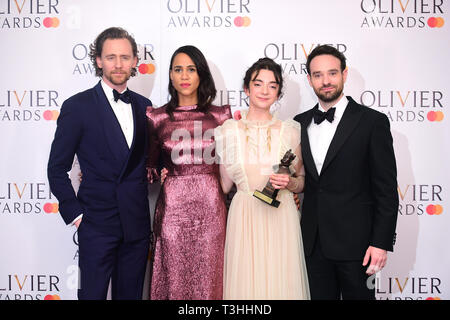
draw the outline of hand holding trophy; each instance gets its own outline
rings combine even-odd
[[[276,198],[278,193],[279,189],[275,189],[269,180],[265,187],[262,191],[254,190],[253,196],[266,203],[277,208],[279,207],[280,203]],[[292,162],[296,157],[290,148],[285,154],[281,160],[279,165],[278,174],[290,174],[289,166],[293,163]]]

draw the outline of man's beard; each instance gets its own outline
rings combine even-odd
[[[320,100],[327,103],[332,102],[338,99],[341,95],[343,91],[343,87],[337,87],[335,92],[331,94],[322,93],[320,90],[315,90],[316,95],[317,95]]]
[[[127,73],[125,72],[121,74],[121,76],[125,75],[125,77],[124,78],[120,77],[121,80],[117,80],[116,81],[117,77],[113,77],[113,74],[106,74],[105,76],[112,84],[117,85],[122,85],[126,83],[130,78],[131,77],[131,73]]]

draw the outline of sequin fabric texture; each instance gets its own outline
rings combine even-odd
[[[221,189],[219,178],[219,167],[215,160],[213,129],[232,116],[229,106],[211,106],[208,114],[196,111],[196,106],[183,106],[177,108],[172,122],[164,107],[154,109],[149,107],[147,111],[149,130],[149,146],[148,177],[150,182],[155,182],[159,162],[169,171],[161,190],[156,205],[153,229],[154,235],[152,253],[152,274],[150,296],[152,300],[168,299],[173,300],[185,300],[222,299],[224,250],[226,226],[226,214],[225,197]]]

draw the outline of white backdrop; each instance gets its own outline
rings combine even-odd
[[[449,98],[448,76],[450,72],[449,3],[445,0],[281,0],[277,1],[255,0],[96,0],[0,0],[0,38],[1,42],[0,117],[1,150],[0,163],[0,300],[29,299],[76,299],[78,261],[75,229],[64,224],[57,210],[57,200],[50,192],[46,174],[48,155],[60,108],[64,100],[76,93],[91,87],[97,82],[87,54],[89,45],[101,31],[111,26],[121,26],[134,35],[139,45],[141,62],[138,75],[129,82],[130,88],[150,98],[157,107],[167,103],[168,64],[173,51],[180,46],[190,44],[197,46],[206,56],[218,88],[217,104],[231,104],[234,111],[247,108],[242,82],[245,70],[260,57],[267,56],[276,60],[284,68],[286,87],[278,111],[281,118],[286,119],[311,108],[317,101],[307,82],[305,67],[306,55],[318,44],[332,44],[348,57],[349,75],[344,91],[358,101],[387,114],[390,119],[397,160],[400,203],[395,251],[388,256],[388,265],[375,279],[378,299],[450,299],[450,254],[446,247],[450,239],[446,231],[449,222],[447,190],[450,186],[449,171],[446,166],[450,161],[448,140],[450,128],[446,115]],[[154,189],[150,201],[155,201]]]

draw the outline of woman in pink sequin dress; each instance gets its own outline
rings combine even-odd
[[[158,178],[158,165],[162,164],[168,171],[157,201],[153,229],[154,233],[151,284],[150,299],[192,299],[196,300],[209,299],[222,299],[224,250],[226,223],[226,214],[225,198],[219,182],[219,169],[215,161],[213,129],[231,117],[230,106],[218,107],[211,104],[216,94],[214,82],[205,58],[199,50],[192,46],[185,46],[176,50],[171,59],[169,74],[170,78],[169,89],[171,100],[161,108],[148,108],[147,112],[149,136],[148,178],[151,183]]]

